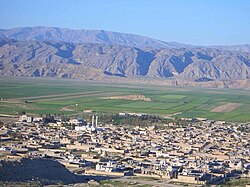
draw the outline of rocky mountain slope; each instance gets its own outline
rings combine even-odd
[[[250,75],[250,53],[246,53],[234,51],[227,51],[210,48],[195,48],[189,49],[185,48],[177,49],[142,49],[117,45],[91,44],[77,44],[61,42],[43,41],[16,41],[12,39],[2,39],[0,42],[0,74],[3,75],[48,77],[91,79],[100,78],[106,76],[135,77],[160,78],[173,78],[194,79],[204,81],[218,79],[228,80],[245,79],[249,79]]]
[[[141,36],[105,31],[74,30],[49,27],[22,27],[24,28],[6,29],[8,30],[0,29],[0,75],[23,76],[48,77],[85,79],[99,80],[110,79],[122,80],[140,78],[162,80],[169,80],[175,84],[177,79],[179,84],[189,81],[196,84],[203,83],[213,85],[224,85],[211,82],[218,81],[227,81],[226,85],[228,86],[228,81],[241,80],[249,80],[250,74],[250,45],[198,47],[172,42],[165,42]]]

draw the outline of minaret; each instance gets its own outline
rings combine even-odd
[[[96,127],[95,125],[96,129],[98,125],[98,116],[96,116]]]
[[[93,128],[94,124],[94,120],[95,116],[93,114],[92,119],[92,124],[91,124]]]

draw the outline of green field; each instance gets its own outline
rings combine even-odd
[[[0,77],[0,98],[4,98],[0,102],[0,114],[17,114],[22,111],[33,114],[57,113],[60,114],[80,114],[85,110],[93,110],[100,113],[135,112],[164,116],[169,114],[182,113],[177,115],[179,117],[199,117],[218,120],[234,121],[243,122],[250,121],[250,92],[245,90],[223,89],[207,89],[163,86],[113,83],[107,83],[73,80],[67,80],[28,78]],[[105,98],[109,96],[128,95],[133,94],[142,94],[146,97],[153,101],[110,100]],[[240,106],[231,111],[219,112],[211,112],[212,109],[228,103],[240,103]]]

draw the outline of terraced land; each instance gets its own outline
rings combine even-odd
[[[119,83],[106,83],[90,81],[83,81],[64,79],[23,78],[7,77],[0,77],[0,114],[7,114],[16,115],[23,111],[32,114],[43,114],[48,113],[55,114],[78,115],[82,114],[83,110],[93,110],[100,113],[135,112],[144,113],[162,116],[167,116],[175,113],[177,117],[199,117],[218,120],[245,122],[250,121],[250,92],[246,90],[220,89],[207,89],[195,88],[146,85]],[[128,95],[143,95],[152,101],[112,99],[106,99],[107,97],[118,96],[125,96]],[[230,105],[230,103],[237,103],[237,107],[229,110],[222,110],[217,113],[216,108]]]

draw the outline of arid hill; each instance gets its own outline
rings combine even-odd
[[[228,86],[229,81],[233,81],[232,85],[238,85],[234,82],[241,81],[240,85],[247,84],[241,82],[249,82],[250,74],[250,60],[249,45],[239,46],[226,46],[198,47],[181,44],[164,42],[140,36],[103,31],[94,31],[62,29],[58,28],[35,27],[33,28],[21,28],[5,30],[0,30],[0,75],[23,76],[48,77],[67,78],[95,80],[126,81],[138,79],[165,81],[173,85],[199,85],[207,87],[218,87],[217,84]]]

